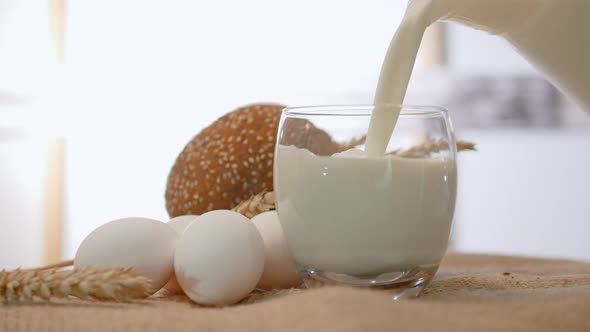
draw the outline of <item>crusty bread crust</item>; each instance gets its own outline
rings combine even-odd
[[[276,104],[257,104],[242,107],[221,117],[208,127],[204,129],[189,142],[177,158],[169,174],[165,196],[167,209],[170,217],[189,214],[199,215],[211,210],[232,208],[242,201],[265,190],[273,191],[273,178],[272,169],[277,130],[283,106]]]

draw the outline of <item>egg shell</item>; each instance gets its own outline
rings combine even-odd
[[[174,251],[178,236],[174,230],[162,222],[146,218],[124,218],[109,222],[92,231],[83,241],[77,250],[73,265],[78,268],[92,267],[99,268],[123,268],[132,267],[133,271],[151,280],[154,292],[160,289],[170,278],[173,272],[173,265]]]
[[[199,216],[195,215],[187,215],[183,216],[179,216],[172,219],[166,224],[176,231],[179,237],[180,237],[189,224],[195,220]],[[184,293],[178,282],[176,278],[175,273],[173,273],[170,279],[164,287],[167,290],[172,293],[179,294],[184,294]]]
[[[248,295],[255,287],[264,269],[264,247],[262,238],[254,225],[245,217],[239,213],[227,210],[216,210],[204,214],[198,217],[184,232],[177,243],[174,263],[177,279],[184,292],[195,302],[206,305],[224,305],[236,303]]]
[[[176,231],[179,236],[180,236],[189,225],[191,222],[195,221],[198,216],[196,215],[185,215],[183,216],[179,216],[171,219],[167,224],[169,226]]]
[[[263,239],[265,250],[265,262],[264,271],[256,287],[267,290],[289,288],[295,287],[301,285],[301,280],[297,273],[293,259],[288,247],[286,241],[278,215],[276,211],[270,211],[259,214],[251,219],[252,223],[256,226]]]

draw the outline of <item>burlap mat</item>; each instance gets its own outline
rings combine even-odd
[[[590,263],[493,256],[448,254],[436,278],[421,298],[413,300],[392,301],[385,291],[377,291],[346,288],[330,288],[285,292],[269,296],[252,298],[244,304],[225,308],[205,308],[192,304],[183,297],[161,297],[130,304],[68,301],[22,305],[0,306],[0,331],[18,332],[23,331],[119,331],[123,332],[178,331],[349,331],[500,331],[590,331]]]

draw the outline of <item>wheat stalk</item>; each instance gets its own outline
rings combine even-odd
[[[67,261],[63,261],[38,267],[27,269],[21,269],[24,270],[31,270],[38,271],[45,270],[54,269],[72,266],[73,264],[73,260],[65,260]]]
[[[414,146],[407,150],[397,150],[390,153],[391,154],[407,158],[418,158],[428,156],[429,154],[439,152],[443,150],[448,149],[448,142],[442,139],[437,141],[431,140],[421,144]],[[456,144],[457,151],[476,151],[475,143],[470,142],[466,141],[458,141]]]
[[[428,140],[427,142],[414,146],[407,150],[396,150],[388,154],[409,158],[418,158],[427,156],[431,153],[439,152],[448,148],[448,142],[442,139],[437,141],[433,140]],[[366,137],[365,135],[360,138],[351,140],[351,141],[344,143],[338,145],[338,151],[341,152],[365,143]],[[463,141],[459,140],[456,144],[457,151],[476,151],[475,143],[467,141]]]
[[[300,293],[304,289],[298,288],[290,288],[288,289],[276,289],[261,291],[255,291],[247,297],[240,302],[240,304],[248,304],[257,303],[269,299],[283,296],[288,295]]]
[[[4,271],[0,272],[0,303],[21,302],[30,301],[37,297],[48,301],[51,297],[65,298],[72,296],[82,299],[94,299],[124,301],[146,297],[152,293],[150,280],[134,273],[131,268],[109,269],[99,269],[89,268],[79,269],[75,268],[67,271],[60,271],[56,269],[44,270],[24,270]]]
[[[366,140],[366,135],[363,136],[359,138],[354,138],[349,141],[345,143],[337,143],[337,152],[340,152],[348,150],[360,145],[364,144]]]
[[[275,209],[275,201],[274,192],[263,191],[263,192],[253,196],[246,200],[241,202],[235,207],[232,210],[237,212],[249,218],[251,218],[263,212],[269,211]]]

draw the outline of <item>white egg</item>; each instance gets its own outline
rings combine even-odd
[[[167,224],[169,226],[176,231],[179,236],[181,235],[191,222],[192,222],[199,216],[195,215],[186,215],[182,216],[178,216],[170,220]],[[170,279],[164,287],[167,290],[172,293],[178,294],[182,294],[184,293],[178,282],[176,278],[175,273],[173,273]]]
[[[248,295],[255,287],[264,269],[264,247],[262,238],[256,228],[249,219],[236,212],[225,210],[217,210],[203,214],[184,231],[177,244],[174,262],[176,277],[183,290],[195,302],[207,305],[223,305],[236,303]]]
[[[296,271],[292,256],[287,245],[285,237],[276,211],[268,211],[255,216],[251,220],[258,229],[263,239],[265,250],[265,262],[264,271],[257,285],[258,288],[269,290],[295,287],[301,285],[301,280]]]
[[[199,216],[195,215],[185,215],[181,216],[178,216],[174,218],[173,218],[166,224],[176,231],[179,236],[180,236],[189,225],[194,220]]]
[[[158,290],[169,280],[173,270],[173,262],[175,246],[178,236],[174,230],[162,222],[146,218],[125,218],[112,221],[97,228],[86,237],[77,250],[73,265],[78,268],[90,267],[101,268],[121,268],[132,267],[135,272],[151,280],[154,291]]]

